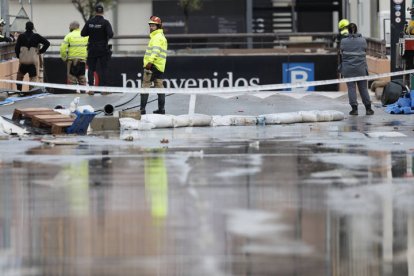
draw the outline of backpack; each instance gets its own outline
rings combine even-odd
[[[402,80],[397,79],[389,82],[384,88],[383,92],[381,96],[381,102],[383,106],[395,103],[403,94],[407,92],[407,89]]]

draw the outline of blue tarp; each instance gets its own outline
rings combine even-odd
[[[80,111],[75,111],[76,116],[77,116],[75,120],[72,125],[65,130],[69,134],[76,134],[85,135],[87,132],[88,127],[90,123],[93,119],[97,113],[84,110],[83,113],[78,112]]]
[[[411,93],[406,93],[404,94],[394,103],[386,106],[385,110],[387,113],[394,114],[413,114],[414,112],[414,91],[409,92]]]
[[[37,94],[28,96],[18,97],[9,97],[4,100],[5,101],[0,101],[0,106],[3,105],[9,105],[19,101],[36,98],[43,97],[50,95],[52,94],[48,93],[40,93],[42,94]]]

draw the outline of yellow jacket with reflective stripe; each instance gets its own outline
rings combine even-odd
[[[66,35],[60,47],[60,55],[62,59],[62,60],[66,61],[67,60],[73,60],[75,59],[86,60],[87,56],[87,51],[88,37],[82,37],[80,34],[80,29],[76,29]]]
[[[162,29],[158,29],[150,33],[150,40],[147,47],[144,57],[143,63],[144,67],[149,63],[152,63],[159,71],[164,72],[166,63],[167,56],[167,52],[168,44]]]

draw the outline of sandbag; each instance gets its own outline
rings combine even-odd
[[[190,122],[190,126],[196,126],[194,127],[201,126],[210,126],[211,121],[212,117],[213,116],[202,114],[194,114],[190,116],[191,118]]]
[[[286,112],[288,113],[283,113],[269,114],[261,115],[265,117],[265,123],[268,124],[282,124],[297,123],[302,122],[302,116],[298,113],[300,112]]]
[[[155,128],[155,126],[153,123],[137,120],[136,120],[132,118],[125,117],[119,119],[121,132],[122,131],[127,130],[149,130]]]
[[[257,117],[253,116],[232,116],[230,117],[231,125],[236,126],[241,126],[256,125],[257,123]]]
[[[299,111],[299,113],[302,117],[302,122],[317,122],[317,116],[316,112],[318,111]]]
[[[316,113],[317,117],[317,121],[320,122],[324,122],[331,121],[333,120],[333,116],[331,112],[327,111],[317,111]]]
[[[191,116],[189,115],[184,114],[184,115],[173,116],[173,126],[174,128],[181,127],[186,127],[190,126],[191,118]]]
[[[230,115],[223,115],[225,116],[217,115],[212,116],[212,117],[210,125],[213,126],[241,126],[256,125],[257,123],[257,117],[255,116],[250,116]]]
[[[155,125],[155,128],[172,128],[173,126],[173,116],[169,115],[153,114],[147,114],[141,116],[141,121],[151,123]]]
[[[344,119],[345,117],[344,113],[339,111],[333,110],[328,110],[325,112],[330,112],[332,116],[332,121],[339,121]]]
[[[216,126],[230,126],[232,122],[231,121],[231,116],[213,115],[211,121],[210,125],[215,127]]]

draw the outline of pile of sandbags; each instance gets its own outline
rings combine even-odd
[[[225,116],[215,115],[212,116],[203,114],[183,115],[174,116],[174,115],[149,114],[141,116],[141,120],[137,120],[130,118],[120,118],[121,130],[149,130],[155,128],[172,128],[183,127],[224,126],[249,126],[258,124],[259,125],[286,124],[308,122],[321,122],[343,120],[344,118],[344,113],[338,111],[332,110],[321,111],[317,110],[311,111],[303,111],[282,113],[266,114],[257,116],[224,115]]]

